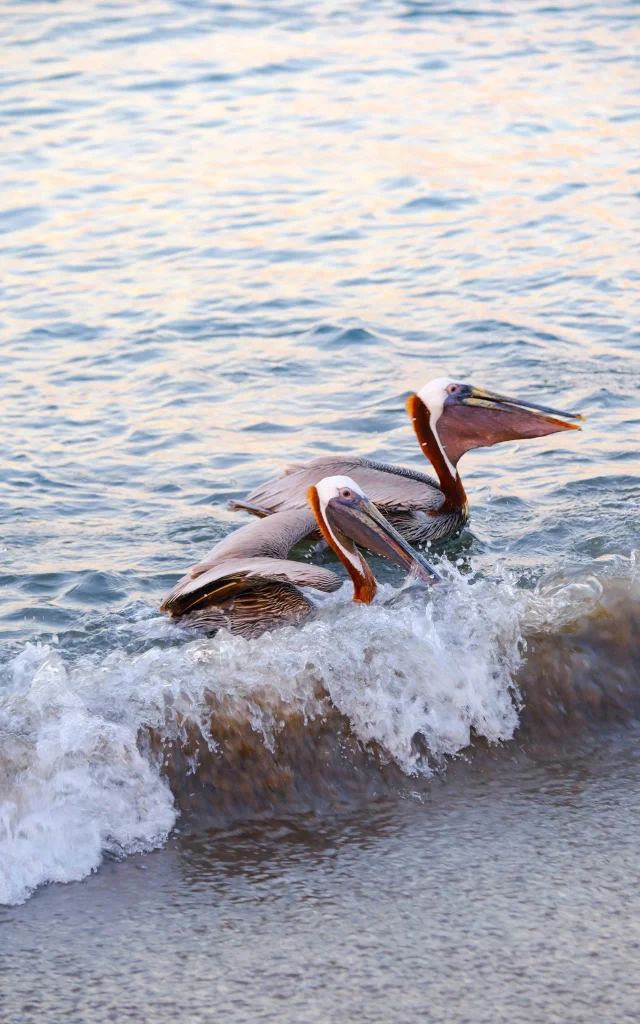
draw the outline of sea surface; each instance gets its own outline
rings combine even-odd
[[[230,4],[197,0],[0,0],[0,1020],[5,1024],[206,1024],[210,1021],[360,1024],[622,1024],[640,1017],[640,3],[524,0],[239,0]],[[404,586],[401,572],[373,557],[381,592],[372,607],[352,606],[350,585],[321,601],[311,621],[252,640],[190,633],[157,612],[163,594],[213,543],[246,520],[225,506],[294,460],[343,451],[426,469],[404,409],[406,395],[440,373],[587,416],[583,430],[469,453],[460,464],[473,515],[463,535],[427,553],[446,580],[431,592]]]

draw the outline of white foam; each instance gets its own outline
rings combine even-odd
[[[154,728],[167,738],[180,737],[186,719],[198,724],[206,738],[210,711],[206,695],[214,692],[226,711],[262,731],[269,745],[289,711],[311,717],[326,712],[327,699],[350,720],[352,730],[363,743],[375,740],[407,773],[430,772],[428,762],[415,746],[416,734],[434,759],[467,747],[472,729],[493,742],[510,738],[518,722],[511,681],[519,662],[521,605],[510,586],[487,582],[467,583],[454,569],[451,582],[427,591],[417,588],[403,596],[383,585],[373,606],[352,605],[350,584],[324,599],[318,615],[301,628],[285,628],[251,642],[224,633],[172,647],[155,647],[136,658],[117,650],[102,659],[84,657],[67,664],[56,648],[29,644],[10,666],[9,680],[0,683],[0,731],[5,736],[0,757],[0,903],[22,902],[39,883],[79,879],[97,868],[105,851],[124,853],[146,850],[164,842],[176,819],[171,793],[157,765],[141,754],[136,742],[141,728]],[[156,635],[161,619],[132,622],[130,629]]]

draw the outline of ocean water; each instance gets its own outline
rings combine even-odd
[[[191,0],[0,2],[0,249],[0,388],[3,441],[0,452],[0,983],[3,1024],[248,1021],[620,1022],[638,1020],[638,715],[640,711],[640,146],[640,7],[634,2],[544,4],[533,0],[219,3]],[[352,606],[349,585],[321,600],[311,622],[251,640],[193,635],[158,614],[160,599],[179,574],[244,519],[225,506],[293,460],[346,451],[425,469],[404,406],[406,396],[440,373],[587,415],[583,431],[469,453],[460,466],[473,514],[462,536],[429,553],[447,581],[428,593],[405,586],[397,569],[371,559],[382,586],[373,607]]]

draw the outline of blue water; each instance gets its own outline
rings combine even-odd
[[[640,462],[640,60],[638,3],[437,2],[309,3],[297,0],[224,4],[182,0],[0,2],[0,249],[0,387],[3,439],[0,457],[0,773],[6,795],[0,815],[0,877],[6,902],[18,903],[45,881],[75,881],[71,888],[52,887],[9,915],[12,929],[43,928],[67,913],[70,930],[97,886],[126,902],[132,866],[76,884],[105,858],[161,846],[189,809],[192,776],[175,763],[163,775],[141,736],[185,744],[184,720],[201,731],[210,712],[275,744],[287,715],[335,714],[355,744],[371,744],[401,774],[432,770],[433,760],[466,750],[475,734],[514,753],[530,702],[545,720],[538,685],[549,688],[549,728],[527,733],[530,744],[558,738],[559,706],[581,709],[587,684],[608,695],[625,692],[625,720],[637,689]],[[243,520],[225,506],[293,460],[346,451],[425,469],[403,405],[406,396],[440,373],[587,415],[584,431],[470,453],[460,465],[473,513],[469,529],[446,549],[454,596],[357,615],[345,588],[308,628],[251,645],[222,638],[196,643],[157,616],[160,598],[182,571]],[[525,1010],[521,988],[496,979],[491,1011],[453,1002],[456,980],[444,972],[440,1007],[454,1006],[452,1020],[591,1020],[560,993],[555,1008]],[[129,1012],[112,992],[102,1007],[13,1000],[10,1022],[141,1020],[139,990]],[[367,987],[368,970],[384,948],[375,939],[351,977],[361,1021],[429,1020],[414,1000],[401,1012]],[[277,985],[260,1010],[227,1005],[225,1020],[335,1020],[340,1002],[284,1012]],[[424,855],[422,825],[438,829],[420,803],[387,834],[416,866]],[[619,774],[617,744],[601,736],[597,748],[631,805],[638,798],[635,771]],[[617,926],[603,901],[593,898],[588,911],[605,944]],[[636,1020],[633,992],[614,1010],[603,1004],[598,1020]],[[189,1020],[209,1020],[210,994],[200,976]],[[392,910],[417,928],[411,885]],[[546,877],[545,898],[561,900],[572,878]],[[480,914],[496,913],[497,880],[487,882]],[[616,896],[623,904],[638,865],[617,875]],[[376,562],[388,599],[401,576]],[[442,849],[430,869],[455,889]],[[142,855],[173,870],[176,838],[164,853]],[[627,850],[629,818],[606,822]],[[517,921],[497,915],[508,947]],[[159,959],[171,964],[176,940],[169,935]],[[510,805],[504,815],[526,815],[521,795]],[[235,855],[242,873],[247,840],[240,835]],[[156,1008],[151,1021],[187,1019]],[[201,886],[220,856],[213,843]],[[572,786],[573,767],[560,771],[558,786]],[[314,829],[302,845],[312,869]],[[414,732],[430,756],[416,762]],[[242,819],[243,789],[230,816]],[[157,905],[169,915],[170,886]],[[524,684],[524,710],[511,687]],[[288,935],[284,917],[270,934]],[[526,919],[529,895],[516,908]]]

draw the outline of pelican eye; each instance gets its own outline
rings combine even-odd
[[[459,384],[452,383],[447,386],[446,390],[449,395],[454,395],[460,393],[463,387]]]
[[[350,489],[346,488],[342,488],[340,492],[340,495],[342,498],[349,499],[353,497],[353,493]]]

